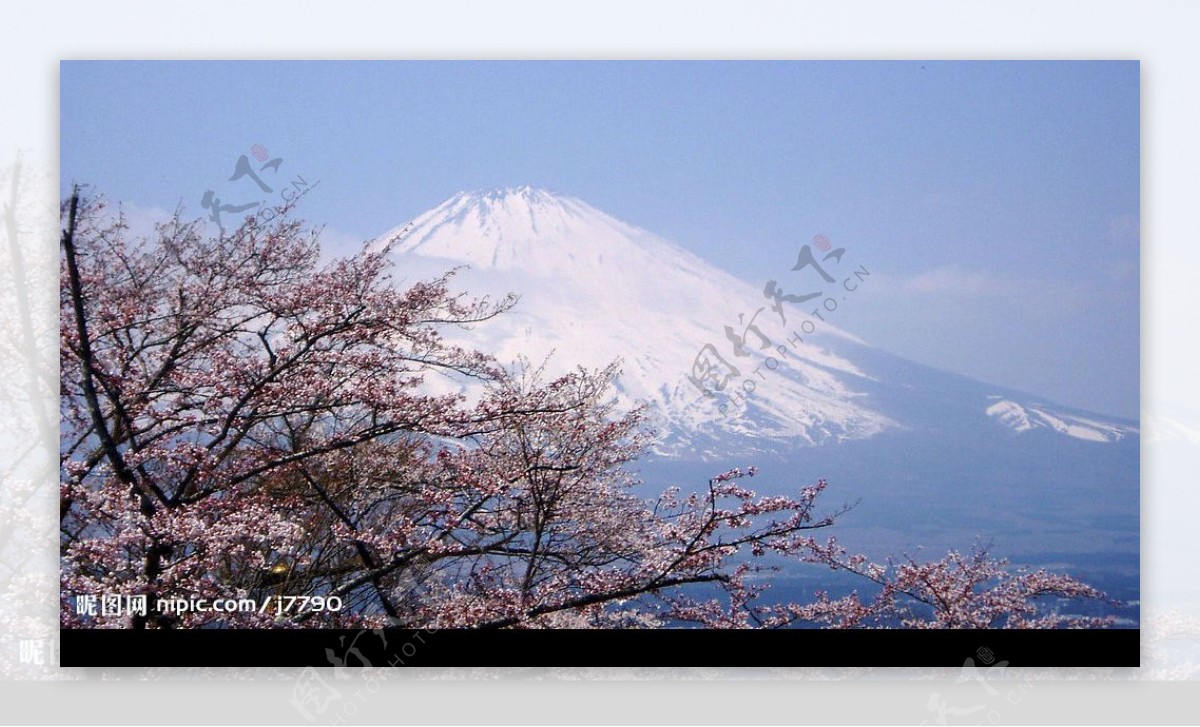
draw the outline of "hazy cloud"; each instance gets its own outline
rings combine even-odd
[[[960,293],[982,295],[1013,294],[1019,293],[1027,286],[1020,280],[1007,280],[988,272],[964,270],[955,266],[946,266],[921,273],[903,280],[900,287],[905,292],[928,294]]]

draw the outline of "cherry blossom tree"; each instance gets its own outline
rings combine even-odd
[[[451,289],[455,271],[399,290],[390,277],[386,258],[370,252],[319,264],[317,234],[285,213],[266,223],[250,216],[236,231],[209,239],[178,213],[149,239],[137,239],[97,201],[74,194],[64,203],[60,297],[62,625],[122,628],[378,626],[504,627],[782,627],[804,622],[843,628],[884,623],[939,627],[1095,625],[1038,613],[1042,596],[1100,597],[1096,591],[1063,575],[1010,572],[981,553],[932,563],[871,564],[810,532],[831,527],[846,507],[818,513],[824,480],[785,496],[761,496],[741,484],[756,471],[735,469],[716,476],[695,493],[671,489],[652,499],[638,496],[632,465],[651,439],[640,410],[622,411],[614,398],[617,365],[554,377],[526,361],[508,362],[450,343],[447,331],[484,325],[516,304],[516,298],[474,300]],[[869,579],[879,594],[783,605],[764,603],[762,573],[781,559],[822,564]],[[79,609],[79,597],[91,594],[146,596],[148,612],[107,615]],[[161,612],[153,604],[170,599],[246,601],[267,606],[250,610]],[[307,600],[309,607],[280,608],[285,597]]]
[[[1059,601],[1108,600],[1102,592],[1072,577],[1043,569],[1011,568],[1007,560],[991,558],[986,548],[976,546],[967,555],[953,550],[940,560],[921,563],[910,557],[874,564],[861,554],[851,555],[831,537],[821,544],[811,540],[802,558],[853,574],[874,586],[875,595],[863,599],[857,591],[837,600],[818,592],[816,602],[803,606],[788,605],[775,610],[778,623],[800,620],[841,628],[888,625],[912,628],[1100,628],[1113,625],[1115,618],[1065,614],[1046,606]]]

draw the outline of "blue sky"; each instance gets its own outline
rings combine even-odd
[[[372,237],[405,222],[459,190],[530,184],[581,198],[611,214],[664,236],[754,284],[786,275],[801,245],[820,232],[847,249],[847,260],[871,270],[871,283],[831,322],[913,360],[1103,413],[1136,418],[1139,406],[1139,65],[1135,62],[913,62],[293,63],[66,62],[61,65],[61,155],[63,191],[77,181],[144,210],[171,210],[181,203],[192,216],[206,215],[200,197],[210,188],[234,204],[252,181],[228,182],[236,160],[258,143],[282,161],[276,178],[321,180],[300,211],[340,244]]]

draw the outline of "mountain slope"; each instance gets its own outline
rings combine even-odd
[[[628,407],[645,401],[660,438],[654,451],[636,462],[648,497],[670,484],[689,490],[731,466],[759,465],[763,494],[792,494],[797,486],[825,477],[831,484],[831,508],[842,502],[860,502],[837,522],[836,535],[847,546],[875,557],[936,555],[980,541],[1016,563],[1061,568],[1104,586],[1115,598],[1138,599],[1140,434],[1138,424],[1064,407],[1034,396],[941,371],[889,354],[823,321],[804,334],[809,310],[782,303],[786,326],[763,288],[740,281],[663,238],[620,221],[579,200],[527,187],[458,194],[371,244],[394,260],[401,284],[464,266],[453,285],[472,296],[520,294],[516,308],[471,330],[446,332],[507,362],[523,356],[557,374],[580,365],[597,368],[622,359],[619,396]],[[706,397],[688,377],[695,376],[710,391],[721,378],[704,378],[704,364],[730,364],[739,370],[716,395]],[[798,578],[790,588],[830,587],[793,564],[780,578]],[[744,356],[738,356],[725,326],[744,339]],[[827,263],[842,279],[850,272],[838,259]],[[760,340],[746,325],[752,321],[769,340]]]
[[[619,391],[626,405],[648,401],[654,424],[663,434],[657,450],[663,453],[701,453],[713,458],[870,438],[886,431],[923,427],[930,397],[941,398],[943,391],[916,390],[889,365],[867,365],[876,349],[824,321],[809,335],[795,334],[806,314],[787,303],[778,317],[765,290],[740,281],[663,238],[614,218],[577,199],[523,186],[515,189],[460,193],[372,243],[393,258],[401,271],[414,278],[465,265],[457,284],[473,295],[518,292],[522,299],[513,311],[470,332],[469,342],[510,361],[523,354],[536,362],[549,355],[552,372],[579,365],[601,367],[620,357],[624,366]],[[1065,436],[1108,443],[1136,433],[1135,424],[1067,413],[1030,397],[981,384],[955,385],[955,396],[947,402],[966,425],[1020,433],[1043,428]],[[704,364],[735,377],[703,379]],[[726,330],[746,339],[740,357]],[[712,391],[719,382],[726,388],[706,397],[697,383]]]

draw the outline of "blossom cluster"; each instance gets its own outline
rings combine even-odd
[[[872,564],[810,534],[832,526],[848,506],[818,513],[824,479],[788,495],[763,496],[741,485],[756,468],[726,470],[693,493],[668,490],[652,500],[637,496],[633,464],[652,438],[640,410],[621,411],[614,400],[617,365],[552,377],[527,361],[506,362],[447,342],[446,329],[479,326],[515,305],[515,298],[473,300],[451,289],[455,271],[400,289],[391,281],[388,260],[370,251],[321,265],[316,234],[283,214],[267,222],[251,218],[230,234],[207,240],[178,215],[149,239],[131,239],[120,218],[107,222],[96,202],[73,197],[63,207],[60,313],[62,625],[115,628],[381,626],[502,628],[703,626],[778,627],[806,620],[834,626],[866,626],[889,615],[912,627],[1080,625],[1035,608],[1041,596],[1098,597],[1070,578],[1042,572],[1011,574],[985,557],[952,555],[937,563]],[[338,612],[81,614],[70,607],[74,596],[99,593],[169,599],[336,597],[345,605]],[[762,577],[780,559],[821,563],[860,575],[882,589],[874,600],[817,598],[812,604],[764,605]],[[481,396],[435,393],[434,379],[481,387]]]

